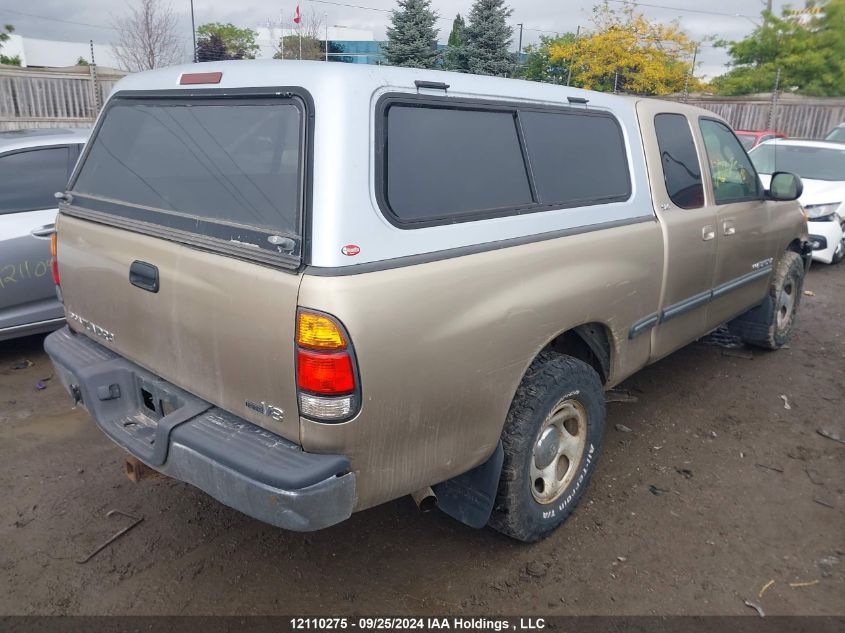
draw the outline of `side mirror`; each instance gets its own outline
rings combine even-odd
[[[777,172],[772,175],[768,192],[768,197],[773,200],[782,201],[790,201],[798,199],[803,194],[803,184],[799,176],[788,172]]]

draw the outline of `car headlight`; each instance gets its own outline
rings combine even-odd
[[[833,221],[833,215],[841,205],[841,202],[809,205],[804,207],[809,220],[818,221]]]

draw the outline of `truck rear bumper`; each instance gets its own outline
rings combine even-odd
[[[196,486],[219,501],[248,515],[276,526],[297,531],[315,530],[340,522],[351,515],[355,500],[355,475],[349,469],[349,460],[344,456],[306,453],[296,444],[216,407],[174,386],[90,339],[66,327],[46,337],[45,348],[56,368],[58,377],[74,399],[83,404],[99,426],[113,441],[152,468],[164,474]]]

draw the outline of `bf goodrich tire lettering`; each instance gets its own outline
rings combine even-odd
[[[495,506],[489,525],[498,531],[522,541],[533,542],[546,537],[570,515],[586,489],[597,462],[605,427],[605,401],[601,380],[594,369],[580,360],[554,352],[543,352],[532,363],[516,393],[502,435],[505,457]],[[538,466],[547,467],[552,459],[537,455],[537,449],[543,451],[545,435],[556,426],[548,423],[560,418],[563,409],[563,418],[581,418],[581,423],[566,422],[571,435],[564,430],[565,441],[578,441],[577,447],[570,451],[563,446],[559,449],[561,467],[557,473],[566,484],[549,496],[549,480],[537,482]],[[564,462],[568,455],[577,456],[578,464]]]

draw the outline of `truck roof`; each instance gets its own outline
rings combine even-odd
[[[587,99],[588,105],[611,109],[624,107],[633,108],[640,97],[617,95],[546,83],[453,72],[377,65],[330,63],[318,61],[271,60],[236,60],[230,61],[187,64],[132,74],[120,80],[112,93],[121,91],[184,90],[208,88],[228,89],[255,87],[303,87],[315,97],[321,92],[336,99],[338,92],[371,94],[379,89],[394,89],[404,91],[416,89],[415,81],[441,82],[449,86],[447,95],[454,96],[488,97],[492,99],[510,98],[541,103],[566,103],[568,97]],[[222,72],[219,83],[179,85],[182,74]],[[667,111],[693,110],[713,116],[713,112],[667,100]],[[441,91],[422,88],[426,93],[435,94]]]

